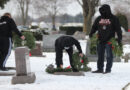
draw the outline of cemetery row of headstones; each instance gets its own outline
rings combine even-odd
[[[36,78],[35,73],[31,72],[29,58],[29,49],[26,47],[19,47],[15,49],[15,56],[16,68],[16,72],[12,79],[12,84],[17,84],[32,83],[34,82]],[[36,44],[36,48],[30,52],[33,54],[31,55],[42,56],[42,49],[47,52],[48,51],[54,51],[55,46],[54,48],[54,46],[55,40],[59,37],[63,35],[64,34],[55,34],[51,35],[43,35],[43,43],[42,48],[40,43],[38,43]],[[87,50],[86,54],[90,62],[91,61],[96,61],[97,59],[97,55],[91,55],[89,49],[90,41],[88,40],[87,39],[86,52]],[[75,35],[75,39],[77,35],[77,39],[82,39],[80,38],[85,39],[85,35],[82,33],[78,33],[80,34]],[[115,57],[115,61],[119,62],[120,60],[119,58]],[[10,75],[12,75],[11,73]],[[84,38],[83,37],[84,35]]]

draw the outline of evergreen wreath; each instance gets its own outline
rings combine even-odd
[[[73,62],[74,67],[80,71],[89,71],[92,69],[90,68],[86,65],[90,62],[88,62],[88,59],[84,54],[83,57],[80,57],[78,52],[77,52],[75,53],[74,53],[72,57],[74,61]],[[72,72],[72,70],[71,66],[69,66],[65,68],[54,68],[54,65],[51,64],[47,66],[46,71],[47,72],[52,74],[56,72]]]
[[[54,68],[54,65],[51,64],[47,66],[46,71],[48,73],[52,74],[56,72],[71,72],[73,70],[70,68]]]
[[[79,56],[79,53],[77,52],[75,52],[72,57],[74,61],[73,62],[74,67],[80,71],[90,71],[91,69],[91,68],[87,66],[89,62],[87,56],[83,55],[83,57]]]
[[[123,49],[122,44],[121,42],[120,46],[115,38],[112,38],[106,43],[110,45],[111,43],[112,47],[112,50],[114,55],[119,57],[122,56],[123,52]],[[90,46],[90,52],[93,56],[94,55],[97,53],[97,44],[99,43],[98,40],[98,35],[94,34],[92,38],[90,38],[90,43],[91,41]]]
[[[113,53],[114,55],[119,57],[123,55],[123,51],[122,42],[119,46],[119,44],[115,38],[110,39],[112,40],[108,40],[110,41],[106,44],[111,44],[112,46]]]

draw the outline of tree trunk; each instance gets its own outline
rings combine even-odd
[[[52,26],[53,24],[52,29],[52,30],[56,30],[55,21],[56,18],[53,14],[52,19]]]
[[[87,18],[88,20],[87,15],[88,11],[87,13],[88,9],[87,11],[88,8],[85,8],[88,3],[85,1],[84,2],[84,3],[82,7],[83,11],[84,22],[83,25],[83,31],[86,35],[87,31],[87,20],[88,22]],[[85,2],[86,2],[86,3],[85,4]]]
[[[92,16],[93,16],[91,12],[87,15],[87,24],[86,25],[87,29],[87,33],[85,34],[89,34],[92,26]]]
[[[92,23],[91,24],[92,20],[93,15],[94,17],[95,11],[95,7],[98,5],[99,1],[100,0],[82,0],[82,4],[80,1],[81,0],[77,0],[78,2],[81,6],[83,10],[83,15],[84,19],[83,30],[84,33],[89,34],[91,29],[91,25]]]
[[[22,24],[25,25],[26,25],[28,16],[28,12],[29,8],[30,0],[18,0],[18,2],[20,6],[21,12]]]
[[[88,17],[84,16],[84,20],[83,27],[83,32],[86,33],[87,33],[87,18]]]
[[[89,34],[91,29],[92,17],[91,15],[87,15],[89,16],[84,16],[84,18],[83,31],[84,33]]]

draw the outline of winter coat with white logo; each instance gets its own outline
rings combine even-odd
[[[0,19],[0,37],[12,37],[12,33],[13,31],[20,36],[22,36],[21,32],[18,31],[20,30],[18,30],[16,25],[13,19],[10,18],[6,16],[2,16]]]
[[[111,10],[109,5],[104,5],[99,9],[101,16],[97,17],[97,18],[94,23],[93,25],[90,33],[89,35],[91,38],[93,34],[97,31],[98,31],[98,38],[100,42],[101,43],[105,43],[111,39],[113,37],[115,37],[115,33],[117,33],[118,38],[118,42],[121,42],[122,38],[121,26],[120,25],[118,18],[111,13]]]

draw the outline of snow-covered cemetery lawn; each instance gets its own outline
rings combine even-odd
[[[112,70],[112,72],[108,74],[96,74],[89,72],[84,72],[85,74],[85,76],[72,76],[58,75],[54,75],[46,73],[45,70],[47,65],[51,64],[55,65],[55,54],[54,52],[48,53],[50,52],[43,52],[43,55],[46,55],[46,57],[30,57],[31,71],[32,73],[33,71],[36,75],[36,79],[35,83],[31,84],[22,84],[12,85],[11,82],[12,76],[0,76],[0,90],[122,90],[123,87],[129,83],[130,83],[130,61],[129,63],[119,62],[114,62]],[[14,53],[13,49],[11,55],[9,58],[7,62],[7,66],[15,67],[15,60]],[[69,62],[67,53],[64,53],[63,55],[63,59],[64,67],[65,67],[69,66]],[[88,66],[92,68],[92,70],[96,70],[96,62],[90,62]],[[85,45],[86,41],[81,41],[83,51],[85,52]],[[129,50],[127,47],[127,51],[130,51],[130,47]],[[12,70],[8,71],[11,72],[11,71]]]

